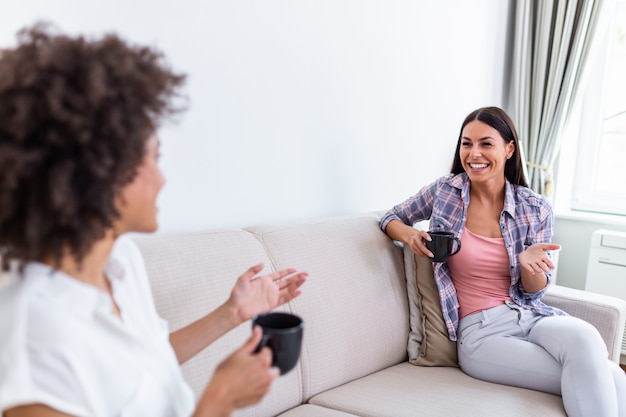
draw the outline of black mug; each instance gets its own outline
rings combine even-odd
[[[432,240],[430,241],[425,240],[424,242],[427,248],[433,253],[434,257],[429,259],[433,262],[445,262],[449,257],[458,253],[461,248],[461,243],[459,239],[455,237],[453,232],[437,231],[427,231]],[[454,249],[454,244],[456,241],[456,249]]]
[[[272,312],[257,316],[252,321],[253,327],[258,325],[262,328],[263,334],[261,341],[255,350],[255,353],[259,351],[266,346],[272,350],[272,366],[278,367],[282,376],[293,368],[297,363],[300,355],[303,332],[303,320],[299,317],[290,313],[278,312]]]

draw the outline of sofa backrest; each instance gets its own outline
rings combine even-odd
[[[216,308],[227,300],[237,278],[250,267],[260,262],[266,263],[263,273],[273,272],[272,262],[257,239],[251,234],[242,230],[213,230],[201,233],[190,233],[171,235],[154,235],[135,239],[144,256],[157,309],[162,318],[167,320],[172,331],[191,323]],[[215,368],[222,360],[241,346],[251,335],[251,322],[246,322],[228,333],[182,366],[184,376],[198,398],[203,391]],[[252,416],[273,416],[302,403],[301,372],[297,369],[275,380],[270,392],[261,403],[237,412],[237,417]]]
[[[291,302],[289,308],[305,320],[304,345],[301,358],[302,384],[304,400],[324,391],[406,360],[406,347],[408,331],[408,306],[402,252],[378,227],[378,216],[371,214],[325,219],[289,225],[248,228],[262,243],[276,268],[294,267],[311,273],[301,295]]]
[[[265,262],[265,273],[290,267],[309,272],[310,276],[304,286],[302,295],[280,309],[300,315],[305,323],[304,340],[300,362],[290,373],[277,379],[270,392],[260,404],[237,412],[235,416],[273,416],[307,401],[311,396],[406,360],[406,345],[409,326],[407,300],[402,253],[378,228],[378,215],[366,214],[283,225],[270,225],[251,227],[244,230],[233,229],[171,235],[154,235],[135,239],[144,255],[158,312],[170,325],[170,330],[175,330],[197,319],[217,307],[227,299],[237,277],[254,264]],[[250,334],[249,321],[233,330],[183,365],[183,373],[197,396],[201,394],[216,365],[228,355],[243,344]]]

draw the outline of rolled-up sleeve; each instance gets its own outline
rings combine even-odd
[[[379,225],[384,232],[388,224],[393,220],[400,220],[405,224],[411,226],[416,223],[430,218],[432,211],[434,198],[438,187],[438,180],[429,185],[422,188],[418,193],[390,209],[381,219]]]
[[[531,244],[544,243],[551,243],[553,232],[554,217],[551,205],[545,201],[541,201],[541,203],[538,207],[538,215],[535,221],[529,225],[534,229],[535,236]],[[547,282],[545,287],[537,292],[531,293],[526,292],[523,287],[520,279],[518,282],[520,294],[526,300],[530,301],[531,304],[539,302],[546,292],[552,281],[552,272],[546,274]]]

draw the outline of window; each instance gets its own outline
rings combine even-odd
[[[595,68],[591,69],[588,87],[583,99],[581,110],[578,148],[571,206],[572,210],[577,210],[611,214],[626,215],[626,0],[619,0],[614,23],[607,42],[602,43],[605,49],[598,54],[606,59],[596,59]]]

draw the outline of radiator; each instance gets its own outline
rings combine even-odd
[[[626,300],[626,232],[598,229],[592,235],[591,244],[589,254],[587,273],[585,283],[585,290],[598,293],[614,296]],[[623,338],[621,347],[622,363],[626,362],[626,326],[625,333]]]

